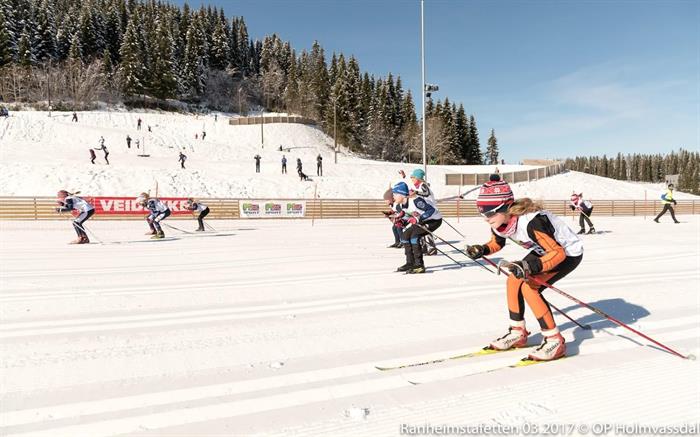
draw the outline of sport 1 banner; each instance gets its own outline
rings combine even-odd
[[[285,201],[267,200],[263,201],[251,200],[239,200],[240,218],[297,218],[304,217],[305,213],[305,202],[301,201]]]

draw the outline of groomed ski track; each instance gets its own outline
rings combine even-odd
[[[545,292],[549,300],[592,328],[584,332],[554,313],[568,341],[570,359],[517,369],[506,368],[526,354],[525,350],[406,369],[379,372],[377,365],[391,366],[474,351],[507,328],[504,280],[467,261],[460,269],[443,256],[427,257],[428,275],[401,275],[392,271],[403,262],[403,251],[385,248],[391,236],[386,220],[364,220],[284,221],[211,221],[220,232],[197,235],[167,232],[177,240],[143,243],[144,222],[88,222],[87,226],[104,241],[134,243],[75,246],[65,244],[74,237],[69,222],[0,222],[0,354],[1,358],[0,435],[92,436],[129,435],[399,435],[401,425],[439,425],[551,423],[636,423],[668,425],[697,422],[700,403],[700,364],[670,355],[554,293]],[[642,217],[595,218],[596,228],[610,232],[583,237],[586,249],[582,266],[557,286],[681,352],[698,354],[700,335],[700,276],[699,217],[681,216],[682,224],[656,223]],[[486,242],[489,230],[480,219],[450,220],[472,242]],[[523,250],[510,246],[499,254],[508,259],[521,258]],[[437,234],[457,243],[455,232],[444,225]],[[536,323],[527,312],[528,328],[537,333]],[[179,221],[174,225],[188,230],[196,224]],[[529,343],[538,344],[540,335],[532,335]]]

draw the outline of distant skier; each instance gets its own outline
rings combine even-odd
[[[302,173],[302,162],[300,158],[297,158],[296,165],[296,169],[299,175],[300,177]]]
[[[136,148],[139,149],[140,147],[140,140],[137,139],[135,142]]]
[[[406,258],[406,263],[396,270],[413,274],[425,273],[423,254],[420,242],[421,237],[439,228],[442,222],[442,217],[436,205],[431,199],[417,196],[414,192],[409,195],[409,188],[405,182],[398,182],[392,189],[394,201],[398,203],[396,225],[404,229],[401,236]]]
[[[581,263],[583,252],[583,243],[561,219],[528,198],[522,198],[515,201],[510,186],[504,181],[489,181],[482,186],[475,204],[483,218],[490,225],[492,234],[489,242],[483,245],[467,245],[466,250],[469,257],[475,260],[485,255],[491,255],[501,250],[509,239],[530,252],[521,260],[507,263],[506,268],[510,273],[507,279],[507,299],[510,318],[510,326],[506,334],[491,342],[488,348],[498,350],[526,347],[529,334],[525,328],[524,303],[528,304],[540,324],[543,338],[542,344],[528,355],[531,360],[546,361],[564,357],[566,350],[565,341],[557,327],[548,303],[541,294],[544,288],[527,279],[532,277],[553,284],[570,273]]]
[[[202,133],[202,140],[204,140],[206,136],[206,132],[204,130]]]
[[[322,176],[323,172],[322,163],[322,159],[323,159],[320,153],[319,153],[316,159],[317,163],[317,176]]]
[[[148,125],[147,128],[148,132],[152,132],[151,125]]]
[[[78,117],[76,112],[73,112],[72,115],[72,120],[70,121],[74,122],[78,122]]]
[[[95,212],[94,207],[84,199],[74,194],[69,193],[65,190],[60,190],[57,194],[57,202],[60,206],[55,209],[58,213],[69,212],[74,210],[79,212],[79,214],[73,221],[73,226],[77,234],[78,238],[69,244],[86,244],[90,242],[84,226],[85,222],[93,216]]]
[[[197,220],[199,224],[197,231],[205,231],[203,219],[209,214],[210,210],[208,206],[200,202],[196,201],[192,198],[188,198],[185,204],[185,208],[191,211],[197,211],[198,213]]]
[[[89,151],[92,165],[93,164],[95,164],[96,155],[94,149],[89,149]]]
[[[187,158],[187,157],[182,151],[180,152],[179,153],[179,160],[182,169],[185,169],[185,162]]]
[[[669,184],[667,188],[667,192],[661,196],[662,201],[664,205],[663,210],[658,214],[654,220],[655,222],[659,223],[659,219],[668,211],[670,212],[671,216],[675,223],[680,223],[676,218],[674,209],[672,205],[676,205],[677,201],[673,197],[674,184]]]
[[[579,221],[580,228],[578,234],[586,234],[584,220],[588,224],[589,228],[588,234],[593,234],[596,232],[593,224],[590,218],[593,210],[593,206],[591,202],[583,199],[582,193],[577,194],[575,192],[571,194],[570,205],[571,210],[578,211],[580,212]]]
[[[131,142],[132,140],[130,136],[128,134],[126,137],[126,142],[129,149],[131,148]]]
[[[434,194],[430,188],[430,186],[425,180],[425,171],[417,167],[412,173],[410,177],[413,186],[409,188],[410,191],[414,191],[417,196],[430,199],[434,205],[436,202]],[[427,256],[437,255],[437,250],[433,236],[429,234],[424,234],[423,241],[425,242],[426,248],[425,252]]]
[[[260,173],[260,162],[261,158],[259,154],[256,154],[254,157],[256,169],[256,173]]]
[[[136,199],[137,204],[149,210],[150,214],[146,217],[150,230],[146,235],[152,235],[151,239],[161,239],[165,237],[164,233],[161,226],[161,222],[169,216],[171,215],[171,211],[163,202],[156,198],[151,198],[148,193],[141,193]]]
[[[142,124],[142,119],[139,117],[137,120],[137,130],[141,130]]]
[[[282,170],[282,174],[287,174],[287,159],[285,155],[284,154],[281,160]]]

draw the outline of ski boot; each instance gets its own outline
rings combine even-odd
[[[542,333],[544,337],[543,342],[531,353],[527,356],[530,360],[541,361],[548,361],[555,360],[564,356],[566,352],[566,347],[564,338],[559,332],[557,328],[549,331],[543,331]]]
[[[199,229],[196,229],[197,232],[201,232],[205,231],[205,229],[201,227],[197,228]]]
[[[513,348],[519,348],[526,347],[529,332],[527,332],[523,322],[522,326],[510,326],[507,333],[504,335],[491,342],[489,346],[490,349],[503,351]]]
[[[89,244],[90,242],[90,241],[87,235],[83,235],[79,244]]]
[[[420,265],[419,266],[415,266],[411,269],[406,272],[406,273],[411,274],[421,274],[426,272],[426,268],[424,266]]]
[[[653,221],[657,223],[659,223],[658,219],[656,217]]]
[[[406,272],[414,268],[415,266],[412,264],[407,263],[397,268],[396,272]]]
[[[586,232],[584,228],[581,228],[579,232],[576,234],[585,234]]]
[[[437,248],[436,247],[432,247],[430,248],[429,248],[426,254],[428,256],[433,256],[437,254],[438,252]]]
[[[82,237],[78,237],[77,239],[70,242],[69,244],[82,244],[83,240],[82,241]]]
[[[155,235],[158,233],[154,230],[152,230],[147,232],[143,235]]]
[[[163,239],[165,236],[163,231],[160,231],[151,237],[151,239]]]
[[[396,242],[388,246],[386,247],[388,248],[401,248],[402,246],[402,244],[400,242]]]
[[[596,232],[595,228],[593,226],[592,229],[591,227],[587,233],[590,234],[595,234]]]

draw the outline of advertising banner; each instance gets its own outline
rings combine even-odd
[[[264,200],[239,200],[240,218],[297,218],[304,217],[305,213],[305,201]]]
[[[85,197],[85,199],[95,207],[95,214],[100,215],[143,215],[149,213],[142,206],[138,205],[134,197]],[[184,208],[186,198],[158,197],[162,202],[166,204],[171,211],[172,215],[191,215],[191,211]]]

